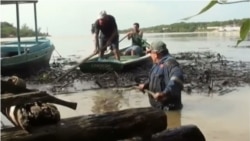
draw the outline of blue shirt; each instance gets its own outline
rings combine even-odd
[[[160,102],[156,101],[150,94],[149,96],[150,104],[154,107],[162,109],[166,107],[170,109],[181,109],[182,107],[181,96],[181,92],[183,88],[183,80],[184,82],[183,72],[179,65],[179,64],[172,56],[168,54],[161,59],[159,63],[153,65],[149,75],[149,79],[145,84],[145,88],[155,93],[160,92],[161,92],[166,95],[167,100]]]

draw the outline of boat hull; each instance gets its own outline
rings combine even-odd
[[[1,75],[6,76],[10,75],[14,75],[25,76],[33,74],[40,70],[40,69],[49,67],[49,62],[54,49],[54,45],[48,40],[39,40],[39,44],[34,44],[36,43],[31,41],[29,42],[24,42],[27,44],[33,45],[29,47],[30,52],[25,52],[25,48],[21,48],[22,55],[13,55],[13,51],[14,53],[16,47],[14,47],[15,43],[9,43],[2,46],[1,47],[2,55],[3,55],[1,59]],[[11,54],[14,56],[7,56]]]
[[[100,61],[98,61],[98,57],[94,57],[94,58],[89,60],[89,61],[83,63],[79,66],[81,71],[84,73],[100,73],[112,71],[122,72],[127,71],[134,68],[144,64],[146,62],[150,61],[150,57],[149,55],[141,56],[142,57],[136,56],[123,56],[125,55],[121,56],[121,61],[118,61],[113,58],[114,59],[108,59]],[[113,55],[109,54],[104,57],[112,58],[111,56]],[[121,52],[125,50],[127,48],[123,49],[122,48]]]

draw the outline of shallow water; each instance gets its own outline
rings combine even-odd
[[[193,124],[198,126],[205,136],[208,141],[235,141],[236,139],[242,141],[248,141],[250,136],[249,131],[250,131],[249,122],[250,118],[249,114],[250,104],[249,106],[250,98],[249,92],[250,86],[239,88],[237,90],[222,96],[215,93],[209,96],[206,94],[196,94],[188,95],[184,93],[182,99],[184,107],[181,111],[170,111],[166,113],[168,117],[168,128],[178,127],[181,125]],[[143,107],[148,107],[149,104],[147,96],[135,90],[124,91],[124,90],[117,92],[111,89],[109,90],[87,91],[79,93],[64,95],[58,95],[57,97],[68,101],[77,102],[78,104],[77,110],[72,110],[58,105],[62,118],[72,117],[82,115],[86,115],[94,113],[99,113],[118,110],[130,108]],[[7,123],[4,119],[2,120]]]
[[[208,141],[248,141],[250,138],[250,115],[250,104],[249,106],[250,98],[250,86],[245,86],[247,87],[238,88],[230,93],[223,95],[213,94],[209,96],[201,93],[197,94],[188,95],[184,93],[182,99],[184,106],[182,110],[178,112],[168,112],[168,128],[177,127],[181,125],[194,124],[198,126],[204,134],[207,140]],[[145,38],[150,42],[153,40],[164,40],[167,44],[170,52],[174,53],[188,51],[205,51],[209,50],[218,52],[230,59],[235,60],[250,61],[249,48],[232,48],[228,46],[235,45],[238,35],[237,33],[198,33],[196,34],[145,34]],[[140,93],[134,90],[126,91],[122,91],[118,94],[111,90],[98,90],[96,91],[86,91],[78,93],[63,95],[58,95],[57,97],[70,101],[78,102],[78,107],[76,111],[59,106],[58,107],[63,118],[94,113],[100,113],[108,111],[140,107],[150,107],[147,96]],[[79,55],[84,58],[93,51],[93,43],[90,36],[76,37],[51,37],[51,38],[60,54],[64,56],[75,55]],[[128,45],[129,41],[124,40],[120,45],[123,46]],[[8,123],[5,118],[1,116],[2,120],[6,125]],[[241,45],[249,44],[248,40]],[[58,55],[56,51],[53,55]]]
[[[239,88],[239,89],[226,95],[220,96],[218,94],[214,94],[209,96],[206,94],[196,94],[188,95],[184,93],[182,98],[184,106],[181,111],[175,111],[167,112],[168,120],[168,128],[177,127],[181,125],[194,124],[198,126],[204,134],[208,141],[234,141],[237,139],[241,141],[248,141],[250,136],[250,127],[249,123],[250,117],[249,105],[250,99],[249,90],[250,86]],[[87,91],[87,92],[69,95],[61,95],[57,97],[67,100],[78,102],[78,107],[76,111],[75,111],[58,106],[60,110],[63,117],[70,117],[80,115],[85,115],[90,114],[94,112],[97,113],[130,108],[143,107],[148,107],[149,105],[148,99],[146,95],[144,95],[139,92],[134,90],[121,92],[121,94],[114,93],[114,91],[110,90],[102,90],[98,91]],[[99,112],[98,112],[94,109],[99,109]]]

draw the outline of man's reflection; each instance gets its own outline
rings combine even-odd
[[[94,104],[92,108],[92,112],[95,114],[100,114],[108,112],[116,111],[120,110],[123,105],[123,104],[127,104],[127,100],[128,99],[124,98],[123,93],[122,91],[118,91],[110,89],[105,90],[97,91],[97,93],[92,99]]]
[[[167,128],[173,128],[181,126],[181,110],[176,110],[178,111],[168,111],[166,112],[167,116],[167,121],[168,125]]]

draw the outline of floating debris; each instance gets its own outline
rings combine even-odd
[[[172,55],[177,59],[185,73],[184,87],[184,91],[189,94],[194,92],[201,93],[220,93],[231,92],[227,89],[234,89],[234,87],[238,87],[243,85],[250,84],[250,62],[237,61],[233,61],[227,60],[227,58],[219,53],[208,52],[183,52],[176,54]],[[35,84],[39,85],[43,84],[47,84],[51,85],[50,90],[51,91],[56,94],[64,93],[68,93],[92,89],[103,88],[130,87],[146,80],[150,69],[153,63],[150,62],[134,69],[126,72],[115,72],[111,71],[104,73],[83,73],[78,69],[73,71],[63,78],[59,83],[53,84],[54,80],[58,78],[64,74],[68,70],[64,68],[74,67],[75,63],[70,59],[64,58],[60,58],[52,63],[50,69],[45,69],[40,71],[35,75],[31,77],[25,79],[28,84]]]

